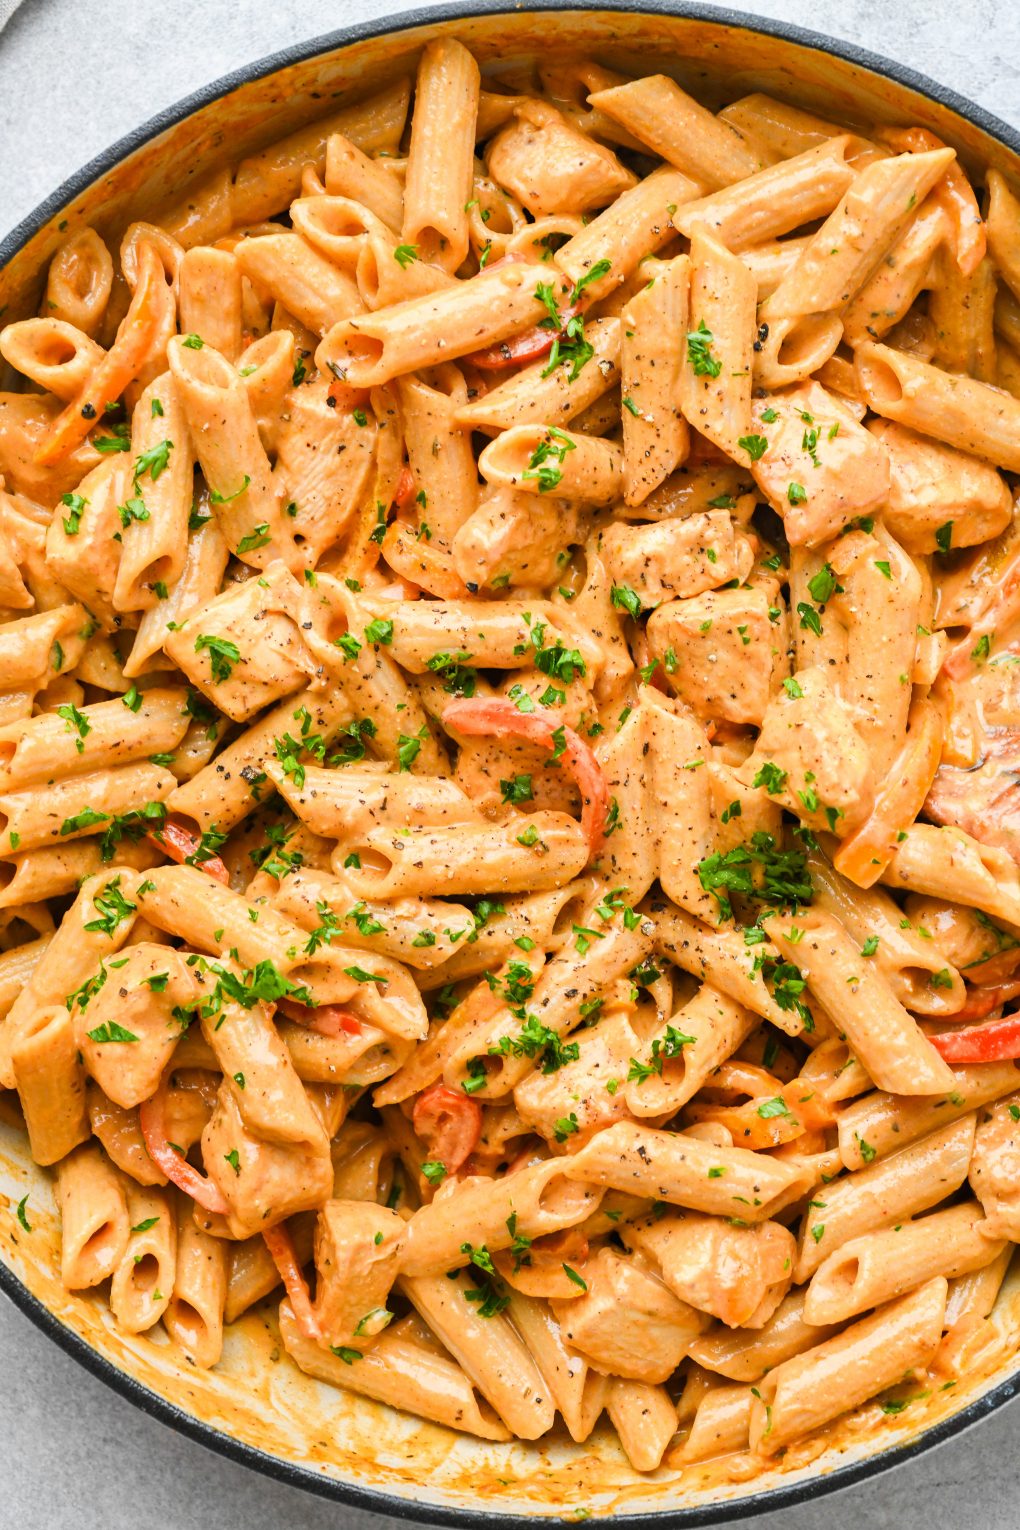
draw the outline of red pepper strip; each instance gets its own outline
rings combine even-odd
[[[423,1091],[418,1097],[413,1110],[412,1121],[416,1133],[428,1142],[430,1153],[435,1160],[442,1162],[450,1174],[456,1173],[469,1158],[480,1138],[482,1127],[482,1110],[477,1102],[442,1083],[436,1083]]]
[[[193,858],[199,852],[201,841],[199,835],[176,820],[168,819],[161,829],[150,833],[145,837],[178,864],[190,863],[224,885],[229,885],[229,873],[225,864],[217,854],[196,863]]]
[[[130,304],[111,347],[91,370],[74,397],[50,426],[36,455],[38,464],[52,465],[70,453],[83,441],[95,422],[102,422],[106,405],[114,402],[139,372],[155,341],[168,295],[162,262],[151,243],[140,243],[138,249],[138,276]]]
[[[139,1122],[149,1156],[167,1178],[208,1212],[226,1214],[229,1208],[218,1187],[212,1180],[201,1174],[167,1141],[165,1130],[165,1111],[167,1079],[164,1075],[155,1094],[140,1105]]]
[[[284,1222],[263,1232],[264,1241],[286,1289],[299,1330],[306,1337],[318,1342],[322,1336],[321,1329],[315,1315],[308,1286],[299,1263],[292,1238]]]
[[[946,1032],[930,1036],[932,1044],[943,1058],[951,1064],[967,1064],[1020,1058],[1020,1012],[1002,1018],[954,1032]]]
[[[399,509],[405,508],[413,499],[415,481],[413,473],[409,465],[405,463],[401,469],[393,499],[393,504]]]
[[[285,998],[279,1001],[278,1007],[284,1015],[302,1027],[325,1036],[337,1037],[342,1034],[357,1036],[362,1034],[362,1024],[355,1015],[337,1005],[311,1007]]]
[[[588,839],[591,856],[597,855],[604,841],[606,820],[609,809],[609,793],[603,772],[592,750],[573,729],[565,725],[555,729],[552,721],[541,715],[521,713],[512,701],[500,698],[468,698],[452,701],[442,712],[441,722],[467,736],[487,736],[501,738],[519,738],[554,750],[558,745],[554,733],[560,733],[564,742],[562,760],[567,773],[571,775],[581,794],[582,802],[581,825]]]
[[[971,988],[962,1007],[951,1015],[944,1017],[956,1022],[981,1020],[1010,999],[1020,994],[1020,982],[1014,981],[977,985]]]
[[[573,305],[560,312],[564,327],[558,330],[550,327],[536,327],[521,334],[487,347],[464,358],[480,370],[498,371],[540,358],[550,352],[555,340],[565,338],[567,322],[580,311],[580,305]]]

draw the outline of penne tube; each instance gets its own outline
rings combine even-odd
[[[307,929],[317,928],[329,909],[343,924],[345,942],[359,949],[377,951],[423,971],[441,964],[456,954],[459,941],[476,933],[476,922],[471,910],[465,905],[421,897],[369,904],[356,899],[343,879],[323,872],[298,870],[283,880],[273,905]]]
[[[479,812],[467,795],[450,779],[364,770],[352,765],[338,770],[310,766],[301,768],[301,786],[275,761],[264,759],[266,777],[311,831],[326,838],[351,840],[380,828],[393,833],[399,829],[459,825],[481,822]]]
[[[559,812],[538,812],[500,824],[460,824],[408,829],[397,834],[380,826],[346,843],[362,864],[349,872],[349,884],[357,895],[366,899],[425,894],[433,890],[435,883],[431,867],[438,863],[444,866],[444,892],[455,896],[497,890],[503,893],[539,891],[563,886],[581,873],[589,857],[589,844],[578,822]]]
[[[551,357],[522,368],[506,381],[498,384],[484,395],[459,405],[454,416],[461,427],[505,430],[514,426],[550,423],[563,427],[612,389],[620,379],[619,367],[621,322],[618,318],[600,318],[589,320],[585,327],[585,341],[593,347],[592,356],[579,365],[569,357],[555,364]]]
[[[105,877],[86,882],[55,933],[34,962],[28,949],[26,965],[30,966],[0,1028],[0,1079],[5,1087],[14,1087],[14,1074],[9,1061],[23,1030],[39,1009],[60,1004],[85,1009],[91,997],[107,982],[106,959],[115,956],[131,934],[137,911],[137,890],[143,875],[131,867],[111,865]],[[84,978],[91,980],[81,989]]]
[[[361,1089],[388,1079],[405,1062],[412,1047],[411,1043],[357,1017],[359,1029],[355,1034],[322,1035],[282,1018],[277,1021],[278,1032],[286,1047],[295,1071],[304,1084],[341,1084],[346,1087]]]
[[[469,434],[457,422],[458,411],[467,401],[467,389],[462,373],[452,364],[435,369],[430,384],[417,377],[401,378],[399,391],[409,465],[415,484],[415,502],[423,507],[421,521],[428,529],[427,544],[447,548],[476,505],[478,492],[477,471]]]
[[[165,598],[157,591],[157,602],[142,613],[130,655],[123,667],[123,676],[128,682],[159,665],[159,653],[170,632],[196,607],[211,599],[219,592],[230,551],[218,527],[210,516],[202,518],[202,525],[188,539],[183,568],[177,582],[167,589]]]
[[[844,339],[852,347],[883,337],[905,317],[921,290],[928,285],[934,257],[947,238],[948,222],[944,209],[935,197],[930,198],[872,276],[860,289],[844,313]]]
[[[57,1171],[55,1196],[61,1219],[61,1281],[66,1290],[86,1289],[98,1285],[116,1270],[127,1246],[130,1228],[126,1194],[120,1177],[98,1145],[90,1143],[78,1147],[60,1161]]]
[[[44,790],[38,785],[0,792],[0,857],[103,832],[116,825],[116,821],[137,810],[137,804],[163,803],[176,783],[168,771],[151,764],[137,763],[95,770],[60,781]]]
[[[678,1459],[685,1463],[699,1461],[748,1449],[752,1393],[749,1386],[720,1387],[708,1390],[701,1399],[686,1439],[678,1454]]]
[[[236,362],[242,349],[242,274],[240,265],[232,252],[203,245],[186,251],[181,263],[179,277],[180,329],[210,345],[230,362]]]
[[[357,994],[359,1007],[364,1006],[367,1018],[384,1017],[384,1028],[422,1035],[425,1029],[424,1010],[414,985],[398,965],[380,957],[373,964],[373,981],[346,973],[345,966],[357,968],[353,952],[334,945],[308,947],[304,931],[271,908],[261,907],[257,921],[251,920],[247,898],[221,885],[193,866],[161,866],[145,879],[145,891],[140,893],[146,919],[156,926],[183,937],[192,947],[209,952],[234,951],[240,964],[255,969],[259,963],[269,961],[299,989],[306,988],[313,1004],[344,1004]],[[378,998],[379,988],[385,989],[385,999]]]
[[[955,1086],[950,1093],[926,1097],[902,1097],[877,1090],[855,1100],[841,1111],[837,1120],[840,1156],[846,1168],[854,1170],[906,1147],[935,1130],[956,1121],[1016,1088],[1020,1074],[1012,1060],[953,1069]]]
[[[537,1364],[506,1317],[499,1311],[484,1319],[468,1297],[475,1290],[466,1274],[452,1281],[444,1276],[401,1276],[397,1285],[510,1429],[519,1439],[534,1439],[545,1433],[552,1425],[555,1408]]]
[[[244,385],[228,361],[208,345],[199,350],[186,348],[178,337],[168,348],[168,358],[197,456],[214,500],[217,522],[231,550],[258,569],[266,568],[272,560],[281,558],[291,566],[300,563],[261,441]]]
[[[481,1099],[499,1097],[517,1086],[530,1072],[538,1049],[525,1041],[529,1023],[522,1024],[515,995],[528,994],[532,1014],[544,1028],[543,1034],[561,1037],[576,1028],[582,1017],[581,1010],[604,992],[606,985],[639,967],[648,953],[648,936],[640,926],[629,929],[618,926],[595,932],[595,942],[582,949],[591,936],[589,931],[579,943],[562,948],[544,965],[538,978],[534,972],[542,963],[510,961],[501,986],[505,1008],[501,1008],[480,1037],[472,1032],[461,1048],[454,1052],[443,1073],[448,1083],[462,1086],[471,1079],[471,1092]],[[543,1062],[548,1056],[542,1047]]]
[[[986,914],[1012,925],[1020,925],[1020,874],[1009,854],[994,846],[986,846],[955,827],[915,823],[904,831],[881,875],[887,885],[930,896],[968,903]]]
[[[340,690],[323,691],[311,688],[289,696],[260,716],[216,754],[215,759],[178,786],[169,799],[169,808],[194,820],[202,830],[215,825],[221,830],[233,828],[265,801],[271,789],[262,762],[275,751],[275,740],[296,732],[299,738],[307,718],[307,735],[332,740],[343,725],[352,721],[352,708],[346,695]]]
[[[373,311],[387,308],[401,301],[422,297],[455,285],[455,278],[439,267],[425,262],[412,253],[417,247],[399,244],[397,235],[374,228],[361,240],[355,270],[359,293],[365,308]]]
[[[915,1220],[854,1237],[838,1251],[827,1255],[809,1283],[805,1304],[805,1317],[810,1323],[843,1322],[938,1277],[958,1278],[995,1261],[1006,1245],[982,1234],[983,1212],[977,1201],[969,1201]]]
[[[740,451],[739,441],[750,431],[751,379],[755,322],[756,289],[754,280],[742,261],[713,239],[701,224],[695,224],[691,239],[691,261],[689,327],[680,385],[680,401],[684,416],[698,431],[735,458]]]
[[[167,1183],[166,1177],[149,1156],[139,1122],[138,1110],[126,1110],[113,1104],[94,1081],[88,1081],[86,1098],[91,1129],[111,1160],[131,1181],[141,1186],[163,1185]]]
[[[808,243],[809,239],[805,236],[767,242],[739,252],[742,260],[755,279],[759,303],[771,295],[795,266]]]
[[[321,174],[325,168],[329,138],[336,132],[345,135],[365,154],[396,150],[405,122],[410,96],[410,80],[402,77],[365,101],[348,104],[336,112],[292,133],[242,162],[235,175],[231,195],[232,220],[239,225],[250,225],[285,210],[300,192],[302,169],[311,162]]]
[[[654,172],[618,198],[569,239],[555,255],[555,265],[576,285],[585,282],[584,290],[592,301],[600,299],[626,281],[637,268],[643,257],[657,250],[673,237],[672,217],[677,208],[697,197],[704,187],[677,170],[664,166]]]
[[[426,1207],[419,1211],[408,1226],[400,1254],[401,1271],[408,1276],[427,1276],[470,1263],[469,1248],[485,1246],[492,1253],[512,1246],[517,1230],[532,1240],[584,1222],[597,1207],[601,1194],[567,1176],[563,1159],[552,1159],[508,1174],[497,1183],[483,1178],[449,1182]]]
[[[776,1205],[787,1201],[792,1191],[807,1184],[803,1170],[740,1148],[710,1146],[687,1135],[657,1130],[630,1122],[620,1122],[595,1135],[586,1146],[566,1160],[565,1173],[591,1184],[598,1184],[637,1195],[645,1195],[712,1215],[729,1216],[737,1214],[752,1224],[767,1219]],[[722,1167],[724,1174],[711,1176],[710,1169]]]
[[[1020,427],[1020,401],[981,380],[950,374],[915,357],[883,345],[869,343],[858,346],[855,352],[856,374],[868,406],[879,414],[1012,472],[1020,471],[1020,449],[1016,444]]]
[[[10,621],[0,626],[0,671],[3,675],[5,687],[12,691],[22,688],[35,690],[46,684],[51,676],[73,669],[81,657],[85,640],[82,634],[88,623],[87,612],[79,603],[60,604],[53,609]]]
[[[201,1369],[208,1369],[219,1361],[223,1344],[223,1317],[227,1283],[228,1245],[224,1239],[213,1237],[198,1227],[193,1217],[191,1200],[179,1193],[174,1196],[176,1208],[176,1257],[172,1295],[163,1313],[163,1324],[172,1341],[177,1344],[190,1363]]]
[[[0,1018],[6,1017],[23,988],[28,985],[34,971],[50,942],[53,935],[47,934],[0,953]],[[3,1028],[0,1024],[0,1039],[3,1035]],[[6,1083],[3,1087],[14,1087]]]
[[[657,1470],[676,1429],[676,1407],[665,1388],[614,1376],[609,1382],[605,1406],[629,1462],[636,1471],[647,1472]]]
[[[829,1014],[878,1087],[899,1095],[931,1095],[954,1087],[954,1075],[905,1008],[900,1003],[878,968],[861,958],[860,951],[842,926],[831,916],[813,909],[768,920],[769,934],[784,957],[799,966],[809,988]]]
[[[510,1319],[532,1354],[572,1440],[581,1444],[589,1438],[607,1401],[613,1383],[567,1347],[560,1327],[546,1303],[515,1290],[510,1292]]]
[[[337,324],[325,335],[316,352],[316,364],[322,371],[328,370],[352,388],[371,388],[419,368],[455,359],[513,336],[535,324],[546,312],[540,298],[535,296],[536,269],[527,265],[502,265],[484,270],[456,286],[398,303],[382,312],[359,315]]]
[[[993,326],[997,283],[995,269],[990,258],[982,259],[973,271],[964,273],[951,252],[944,246],[933,260],[928,304],[929,316],[934,329],[934,343],[931,360],[947,371],[967,373],[977,380],[995,385],[997,380],[996,345]]]
[[[195,186],[189,188],[181,198],[162,209],[160,226],[186,250],[204,243],[210,243],[228,234],[232,221],[230,204],[232,188],[232,176],[227,169],[212,172]]]
[[[755,378],[764,386],[774,388],[802,380],[831,356],[842,334],[840,316],[905,230],[915,207],[920,205],[953,160],[953,151],[944,148],[918,154],[905,154],[876,161],[860,171],[840,202],[812,239],[795,266],[763,304],[759,316],[769,327],[755,362]]]
[[[689,1351],[689,1357],[700,1366],[738,1382],[756,1382],[776,1366],[811,1348],[837,1331],[834,1326],[809,1324],[804,1316],[805,1292],[792,1289],[763,1327],[755,1329],[728,1329],[721,1325],[696,1338]]]
[[[337,543],[343,541],[371,484],[378,434],[378,422],[364,412],[346,413],[334,408],[324,380],[314,384],[305,384],[291,394],[286,412],[287,418],[276,434],[276,474],[287,500],[287,514],[295,541],[301,545],[304,558],[316,562]]]
[[[610,117],[663,158],[694,179],[713,187],[727,186],[759,170],[759,158],[745,140],[731,125],[714,116],[665,75],[654,75],[591,93],[589,104]]]
[[[906,1221],[955,1193],[966,1179],[974,1146],[975,1119],[971,1113],[936,1130],[891,1155],[835,1180],[816,1193],[803,1218],[795,1277],[798,1283],[809,1279],[824,1261],[855,1239]]]
[[[690,238],[698,225],[731,252],[745,252],[829,214],[850,186],[855,173],[845,159],[853,141],[849,135],[837,135],[802,153],[761,170],[680,208],[674,220],[677,230]]]
[[[359,1355],[357,1363],[344,1361],[301,1333],[289,1302],[283,1302],[280,1313],[281,1338],[288,1353],[301,1369],[315,1378],[483,1439],[501,1441],[511,1439],[511,1433],[468,1372],[454,1359],[396,1325],[370,1349]]]
[[[50,262],[47,274],[45,297],[46,313],[59,320],[72,325],[90,337],[95,337],[103,321],[112,290],[114,274],[112,258],[104,242],[94,229],[85,227],[70,235],[60,246]]]
[[[758,1397],[753,1400],[750,1435],[752,1448],[768,1456],[796,1437],[813,1430],[901,1380],[911,1369],[923,1367],[931,1358],[941,1337],[947,1290],[945,1279],[934,1278],[914,1291],[890,1303],[816,1347],[777,1366],[762,1379]]]
[[[639,505],[686,457],[690,437],[681,410],[681,396],[684,336],[689,327],[690,261],[682,256],[673,261],[656,266],[648,286],[634,297],[622,314],[620,377],[623,399],[628,400],[622,413],[624,500],[629,505]]]
[[[28,1132],[32,1155],[38,1164],[52,1165],[63,1159],[90,1136],[91,1130],[85,1105],[85,1077],[76,1041],[73,1022],[66,1006],[39,1009],[21,1030],[11,1049],[11,1064]]]
[[[385,161],[371,158],[340,131],[330,135],[326,143],[325,188],[328,195],[341,197],[357,203],[366,208],[390,230],[400,230],[403,219],[403,193],[399,178],[387,168]]]
[[[740,1047],[758,1023],[758,1015],[715,990],[706,982],[693,998],[673,1015],[666,1026],[649,1038],[637,1055],[648,1071],[626,1083],[627,1108],[638,1118],[659,1117],[679,1110],[709,1081],[714,1070]],[[673,1038],[677,1032],[684,1038],[679,1044]]]
[[[415,602],[395,605],[387,600],[361,598],[357,606],[360,620],[387,620],[393,628],[387,646],[398,664],[416,675],[436,671],[435,658],[465,652],[462,662],[485,668],[528,668],[534,661],[534,650],[547,640],[563,642],[571,633],[563,618],[564,613],[549,601],[481,600]]]
[[[132,448],[136,453],[136,466],[153,454],[166,454],[165,467],[157,473],[154,467],[145,480],[133,479],[134,493],[117,512],[122,523],[121,550],[113,592],[113,606],[122,611],[149,609],[158,601],[160,589],[178,582],[185,566],[188,530],[194,490],[194,458],[179,392],[171,372],[162,372],[142,391],[132,417]]]
[[[188,693],[182,688],[156,688],[138,693],[128,707],[121,698],[73,710],[78,715],[70,717],[45,712],[25,721],[0,727],[0,791],[16,791],[52,780],[55,776],[82,774],[99,770],[111,771],[155,753],[171,752],[181,741],[189,723],[184,706]]]
[[[258,289],[264,290],[319,339],[335,325],[362,311],[363,307],[354,275],[340,268],[297,232],[279,232],[242,240],[233,252],[242,272]]]
[[[1020,301],[1020,258],[1017,251],[1017,237],[1020,230],[1020,201],[1012,191],[1002,172],[991,168],[986,176],[989,196],[985,224],[989,249],[999,274],[1014,296]]]
[[[764,93],[756,92],[730,103],[721,110],[719,116],[743,134],[771,162],[787,159],[810,149],[839,134],[840,130],[836,124]],[[875,145],[854,135],[852,159],[868,152],[875,153]]]
[[[313,674],[315,664],[304,637],[308,607],[303,591],[281,561],[272,563],[263,577],[229,584],[221,594],[193,610],[162,643],[169,658],[231,719],[240,723],[265,706],[293,693]]]
[[[418,67],[403,204],[402,238],[417,247],[424,260],[437,264],[452,274],[461,265],[468,251],[467,204],[471,197],[480,81],[479,67],[467,49],[453,38],[428,43]]]
[[[76,395],[104,355],[102,348],[76,327],[58,318],[25,319],[8,325],[0,332],[0,353],[8,363],[40,388],[66,401]]]
[[[936,942],[923,938],[911,925],[904,929],[901,909],[888,894],[875,887],[864,889],[856,886],[840,875],[819,851],[809,852],[808,867],[814,889],[813,907],[836,918],[861,949],[871,948],[869,960],[880,970],[901,1005],[916,1013],[951,1016],[964,1002],[963,980]],[[937,973],[939,984],[932,982]]]
[[[119,1326],[126,1332],[134,1334],[147,1331],[163,1316],[169,1304],[176,1279],[177,1245],[177,1224],[172,1200],[167,1192],[152,1188],[132,1187],[128,1190],[128,1209],[131,1226],[129,1240],[111,1281],[110,1306]]]
[[[833,858],[836,869],[858,885],[869,887],[880,878],[902,842],[899,838],[920,811],[937,772],[942,744],[943,721],[937,707],[931,701],[916,701],[911,705],[907,735],[876,798],[870,813],[841,843]]]
[[[779,951],[767,940],[755,946],[755,955],[761,953],[762,963],[752,960],[750,966],[744,936],[738,931],[712,929],[684,911],[652,905],[656,931],[656,948],[700,980],[707,981],[721,993],[792,1035],[799,1035],[804,1024],[796,1008],[783,1008],[769,989],[762,974],[765,962],[779,962]]]

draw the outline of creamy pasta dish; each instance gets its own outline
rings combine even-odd
[[[216,1366],[228,1326],[259,1303],[292,1360],[313,1377],[490,1441],[588,1438],[605,1414],[638,1472],[731,1454],[778,1462],[846,1414],[880,1428],[1006,1350],[993,1313],[1020,1230],[1020,532],[1011,474],[1020,473],[1020,203],[1001,174],[967,166],[926,128],[832,123],[758,93],[711,112],[663,74],[631,79],[595,63],[553,58],[484,78],[465,47],[443,39],[408,77],[203,180],[150,223],[64,229],[37,312],[0,332],[10,390],[0,397],[0,1089],[54,1180],[65,1288],[98,1291],[120,1329],[174,1344],[192,1367]],[[23,1239],[50,1213],[29,1192],[8,1214]]]

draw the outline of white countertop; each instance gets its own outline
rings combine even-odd
[[[27,0],[0,37],[0,237],[88,159],[155,112],[227,71],[282,47],[348,23],[418,8],[396,0],[249,0]],[[274,1530],[385,1529],[398,1523],[334,1505],[269,1481],[206,1451],[145,1416],[78,1367],[0,1296],[0,1530]],[[1012,123],[1020,126],[1020,9],[1015,0],[970,0],[958,7],[941,0],[728,0],[734,10],[765,13],[860,44],[933,76]],[[1014,1530],[1020,1522],[1016,1459],[1018,1411],[1016,1403],[957,1440],[888,1475],[827,1499],[759,1519],[760,1530],[851,1530],[930,1530],[932,1524],[974,1530]]]

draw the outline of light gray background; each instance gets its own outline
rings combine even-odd
[[[415,8],[398,0],[60,0],[27,0],[0,37],[0,231],[3,235],[78,166],[147,117],[227,70],[333,27]],[[388,1529],[396,1523],[341,1508],[267,1481],[217,1457],[148,1419],[77,1367],[0,1296],[0,1528],[7,1530],[261,1530]],[[945,82],[1014,124],[1020,124],[1020,6],[1009,0],[777,0],[729,1],[736,10],[764,12],[867,46]],[[1013,1530],[1020,1522],[1015,1449],[1020,1415],[1015,1404],[964,1437],[896,1473],[814,1505],[759,1520],[761,1530],[813,1530],[822,1525],[869,1530],[928,1530],[933,1521],[970,1530]]]

